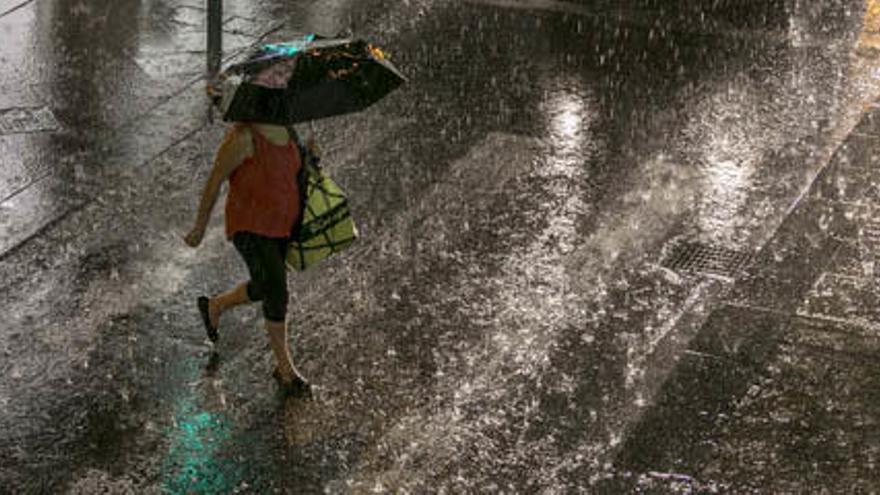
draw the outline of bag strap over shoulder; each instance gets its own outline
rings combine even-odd
[[[301,139],[298,133],[293,126],[287,126],[287,130],[290,138],[295,144],[300,154],[301,159],[304,169],[307,164],[312,166],[319,167],[320,157],[315,156],[310,152]]]
[[[298,239],[301,228],[306,208],[308,189],[308,178],[309,174],[308,170],[311,166],[317,170],[320,159],[311,155],[307,148],[302,141],[299,135],[293,126],[287,126],[289,137],[295,144],[300,155],[301,166],[296,178],[299,195],[300,211],[300,215],[291,227],[290,240]]]

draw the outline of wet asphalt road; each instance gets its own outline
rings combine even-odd
[[[763,248],[876,92],[870,58],[857,49],[866,5],[853,1],[765,3],[745,11],[707,1],[705,6],[670,7],[654,2],[424,2],[262,2],[228,7],[228,57],[283,22],[279,35],[310,30],[331,34],[345,28],[378,41],[410,78],[410,84],[365,113],[315,124],[331,172],[350,194],[364,238],[352,251],[311,273],[291,277],[291,328],[295,361],[318,388],[315,402],[283,401],[274,394],[268,349],[256,307],[225,314],[217,347],[207,345],[194,305],[196,295],[215,293],[241,280],[246,271],[222,235],[221,207],[201,248],[189,251],[180,239],[193,217],[197,195],[222,129],[206,123],[199,76],[203,59],[200,2],[38,0],[0,18],[3,63],[17,69],[0,76],[4,107],[48,107],[57,121],[33,132],[1,135],[4,150],[0,301],[5,312],[0,329],[0,492],[143,493],[579,492],[603,489],[624,470],[614,463],[689,339],[733,283],[735,274],[689,277],[663,266],[664,256],[680,241],[751,254]],[[45,228],[29,232],[11,219],[13,213]]]

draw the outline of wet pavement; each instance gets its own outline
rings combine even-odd
[[[182,245],[223,126],[207,122],[201,77],[204,27],[201,1],[0,1],[0,58],[15,70],[0,75],[3,159],[0,180],[0,296],[5,314],[0,329],[0,487],[10,493],[347,493],[792,492],[877,490],[880,433],[876,413],[877,294],[873,251],[880,238],[875,147],[880,134],[876,48],[877,6],[858,1],[800,2],[693,2],[673,8],[656,1],[564,2],[547,0],[260,2],[227,5],[227,60],[257,40],[347,29],[381,44],[411,82],[365,113],[316,123],[329,170],[350,194],[363,237],[348,253],[309,273],[291,275],[290,327],[296,362],[317,387],[315,401],[282,400],[275,394],[269,353],[256,307],[225,314],[216,348],[205,341],[194,297],[221,291],[245,277],[245,269],[223,237],[219,210],[199,250]]]

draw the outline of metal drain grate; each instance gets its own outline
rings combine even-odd
[[[0,109],[0,134],[14,134],[53,131],[59,129],[59,124],[56,118],[49,108],[45,107],[39,107],[37,108],[12,108]]]
[[[660,265],[675,271],[697,274],[705,274],[733,278],[738,274],[743,272],[753,259],[751,254],[720,247],[689,242],[675,244]]]

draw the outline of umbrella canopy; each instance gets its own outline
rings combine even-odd
[[[407,80],[391,63],[380,49],[362,40],[324,38],[312,34],[299,40],[283,43],[262,45],[245,61],[230,67],[224,72],[223,119],[227,121],[252,121],[287,125],[360,111],[376,102]]]

